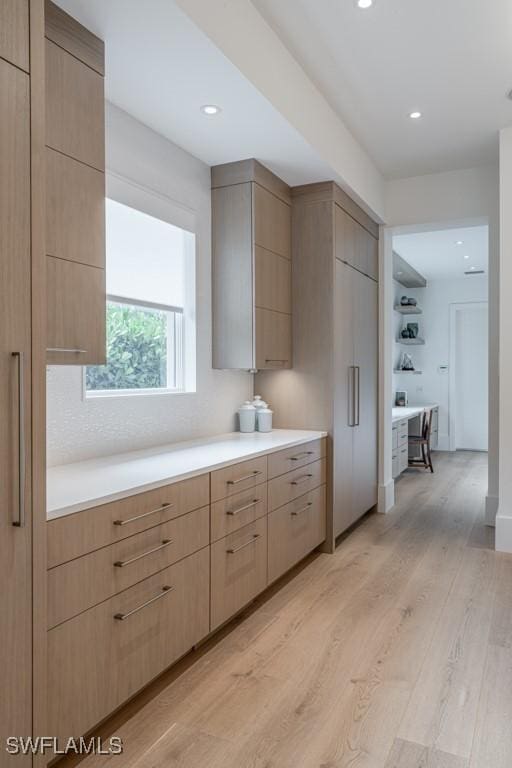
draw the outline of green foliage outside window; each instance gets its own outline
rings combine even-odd
[[[86,370],[86,389],[94,391],[101,390],[142,389],[163,388],[167,387],[167,312],[143,308],[135,306],[109,302],[107,306],[107,364],[100,366],[88,366]]]

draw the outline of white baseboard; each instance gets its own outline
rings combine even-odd
[[[395,484],[393,479],[386,484],[380,484],[378,488],[378,512],[384,514],[390,511],[393,507],[395,503],[395,497],[394,488]]]
[[[494,527],[496,526],[496,519],[498,514],[498,510],[499,502],[498,496],[492,495],[487,494],[485,501],[485,521],[486,525]]]
[[[497,551],[512,553],[512,516],[503,514],[498,509],[498,513],[496,517],[496,530],[495,539],[496,543],[495,547]]]

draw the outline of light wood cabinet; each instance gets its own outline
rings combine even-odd
[[[209,632],[209,551],[205,548],[53,629],[48,632],[49,690],[49,732],[63,740],[73,736],[78,737],[86,732],[198,643]]]
[[[261,517],[267,515],[267,484],[264,482],[250,490],[242,492],[222,500],[212,503],[211,510],[211,542],[216,541],[236,531]]]
[[[323,542],[325,538],[326,530],[325,508],[326,504],[326,490],[325,485],[321,485],[312,491],[271,512],[268,518],[268,582],[272,583]]]
[[[232,466],[217,470],[211,473],[211,500],[214,501],[235,495],[244,490],[251,489],[267,480],[267,457],[264,456],[238,463]]]
[[[0,623],[2,629],[0,668],[0,739],[3,751],[7,736],[18,735],[29,736],[32,732],[32,519],[31,492],[31,159],[30,132],[30,83],[28,74],[0,58],[0,421],[2,438],[0,444]],[[25,2],[3,4],[0,16],[0,29],[4,23],[13,35],[17,32],[17,42],[28,50],[28,30],[18,23],[18,11],[23,17],[28,10]],[[3,752],[2,765],[30,765],[30,756],[10,757]],[[5,42],[2,28],[0,41]]]
[[[328,520],[325,549],[333,551],[336,537],[376,504],[377,499],[378,307],[378,266],[379,227],[334,181],[292,188],[292,251],[293,339],[294,373],[292,378],[261,371],[256,376],[255,389],[275,409],[275,427],[326,429],[330,436],[326,465]],[[269,492],[269,510],[273,506]]]
[[[104,363],[106,359],[106,303],[105,270],[62,259],[47,256],[47,321],[48,363],[61,364],[65,362],[79,365]]]
[[[263,517],[211,545],[211,629],[213,630],[220,626],[267,587],[267,518]]]
[[[67,620],[125,589],[208,545],[210,521],[209,507],[204,507],[122,540],[115,544],[100,549],[56,567],[48,571],[48,628],[52,627]]]
[[[320,439],[274,453],[269,455],[268,460],[268,474],[269,480],[312,463],[326,456],[326,443],[325,439]]]
[[[54,364],[103,364],[106,359],[105,230],[105,172],[104,81],[104,45],[101,41],[53,3],[46,0],[45,10],[46,56],[46,235],[48,307],[47,328],[48,362]]]
[[[289,502],[298,497],[303,495],[308,491],[326,482],[326,459],[321,459],[303,467],[300,467],[286,474],[269,481],[268,496],[268,506],[271,511]]]
[[[133,495],[88,509],[83,513],[70,514],[50,520],[47,525],[48,569],[79,557],[92,551],[127,538],[209,504],[209,475],[201,476]]]
[[[0,4],[0,58],[29,73],[29,5],[28,0],[3,0]]]
[[[46,154],[46,249],[48,255],[103,269],[105,265],[105,178],[103,173],[60,153],[48,148]]]
[[[292,364],[291,241],[291,213],[289,189],[284,183],[255,160],[212,167],[212,238],[213,264],[212,277],[213,313],[213,364],[215,368],[262,369],[290,368]]]

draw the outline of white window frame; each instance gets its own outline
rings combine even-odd
[[[196,304],[197,288],[196,284],[197,236],[196,212],[184,204],[117,173],[107,169],[106,180],[106,197],[114,201],[166,222],[191,234],[194,238],[187,245],[189,252],[186,261],[186,306],[182,308],[169,308],[180,310],[183,327],[181,336],[182,346],[178,351],[181,363],[181,388],[151,388],[124,390],[86,390],[86,366],[82,372],[82,399],[89,401],[98,400],[102,398],[148,397],[196,394],[196,348],[197,344],[196,331]],[[150,302],[139,301],[140,306],[151,306]],[[122,300],[134,303],[139,300],[125,298]],[[168,309],[164,304],[159,308]]]

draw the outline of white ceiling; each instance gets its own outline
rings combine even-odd
[[[469,227],[394,236],[393,241],[393,249],[412,266],[428,280],[449,279],[465,277],[464,272],[471,271],[471,268],[488,270],[488,226],[474,226]],[[462,241],[462,245],[457,245],[457,241]],[[466,260],[463,256],[470,256]],[[469,276],[467,279],[476,279]]]
[[[376,0],[371,9],[360,11],[353,0],[252,0],[292,53],[387,177],[397,178],[493,163],[497,161],[497,130],[512,122],[512,102],[505,97],[512,86],[512,3],[507,0]],[[418,121],[409,120],[408,113],[420,109],[425,117]]]
[[[210,165],[252,157],[256,157],[291,185],[333,178],[332,172],[300,135],[268,102],[171,0],[57,0],[60,6],[106,41],[106,94],[108,99],[147,125]],[[200,112],[201,105],[214,103],[222,107],[222,112],[214,117],[207,117]]]

